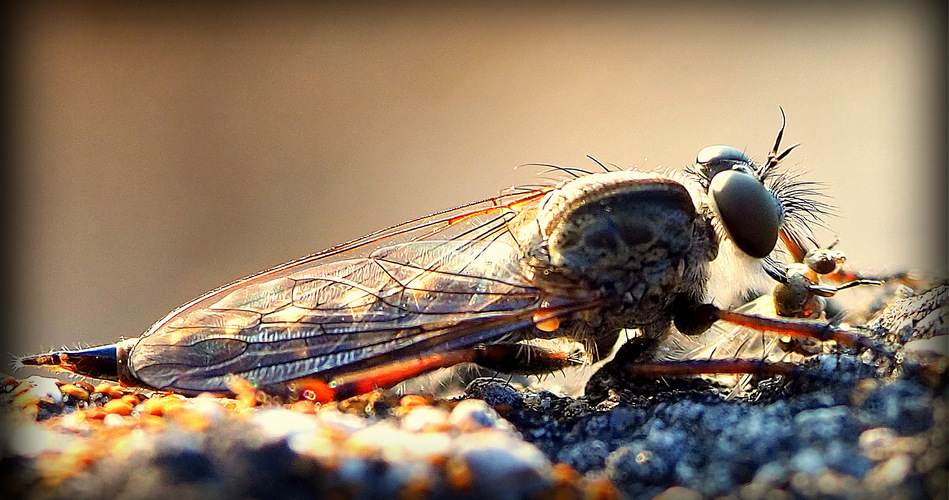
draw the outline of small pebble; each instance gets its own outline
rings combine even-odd
[[[218,421],[224,418],[227,414],[223,405],[227,403],[220,398],[212,395],[202,395],[188,400],[189,408],[192,412],[200,415],[212,421]]]
[[[58,385],[60,381],[56,379],[34,375],[29,377],[20,383],[13,391],[14,394],[22,394],[27,393],[33,396],[30,398],[25,398],[32,401],[34,397],[37,402],[42,401],[58,405],[62,403],[62,396],[63,394]]]
[[[898,436],[892,429],[884,427],[879,427],[866,430],[859,435],[858,442],[859,446],[865,455],[870,459],[876,461],[882,460],[889,455],[889,451],[894,445]]]
[[[293,436],[311,434],[317,431],[319,423],[315,417],[280,408],[269,408],[254,412],[249,421],[255,425],[266,435],[273,438],[288,439]]]
[[[479,429],[497,427],[501,418],[485,401],[478,399],[469,399],[461,401],[457,404],[450,414],[448,418],[451,424],[463,432],[472,432]]]
[[[13,407],[20,409],[25,409],[29,407],[36,407],[40,402],[40,398],[32,392],[28,391],[22,392],[13,399]]]
[[[791,465],[798,471],[808,474],[815,474],[827,466],[823,454],[817,450],[812,448],[807,448],[794,455],[791,459]]]
[[[429,406],[415,406],[407,413],[402,418],[401,423],[402,429],[412,432],[441,432],[450,428],[451,424],[448,411],[442,409]]]
[[[900,454],[889,459],[871,470],[867,477],[867,481],[871,488],[877,488],[882,489],[900,484],[907,476],[912,469],[912,460],[908,455]]]
[[[125,420],[122,415],[115,413],[110,413],[103,418],[103,425],[114,428],[119,427],[123,427],[126,425]]]
[[[115,384],[106,382],[102,382],[94,387],[94,392],[97,392],[103,394],[112,398],[116,398],[121,397],[124,393],[122,387]]]
[[[140,406],[140,411],[145,414],[159,416],[166,415],[180,409],[184,404],[182,397],[173,395],[165,395],[167,396],[155,397],[145,400]]]
[[[134,406],[127,401],[122,399],[115,399],[109,401],[102,407],[106,414],[114,414],[124,416],[130,415]]]
[[[672,486],[653,498],[653,500],[703,500],[703,495],[697,491],[681,486]]]
[[[79,387],[91,394],[91,393],[95,392],[95,386],[87,381],[85,380],[76,380],[73,384]]]
[[[65,384],[59,387],[63,394],[68,395],[76,399],[81,401],[85,401],[89,399],[90,393],[85,389],[77,385],[71,384]]]
[[[410,394],[402,397],[399,402],[400,407],[410,408],[418,406],[426,405],[430,405],[433,401],[434,398],[430,396],[415,394]]]
[[[368,420],[354,415],[347,414],[332,408],[326,408],[318,412],[316,416],[323,426],[324,432],[347,437],[360,430],[369,426]]]

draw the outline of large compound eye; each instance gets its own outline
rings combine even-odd
[[[720,172],[733,169],[735,165],[752,165],[751,160],[741,151],[733,147],[721,145],[716,145],[703,148],[698,154],[696,158],[696,163],[702,166],[706,174],[707,178],[711,179]]]
[[[729,236],[739,249],[750,256],[757,258],[763,258],[769,255],[774,248],[778,237],[782,216],[779,204],[770,191],[754,176],[744,172],[733,170],[721,171],[713,177],[709,189],[709,194],[712,204]]]

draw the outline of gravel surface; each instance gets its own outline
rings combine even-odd
[[[246,387],[234,400],[206,396],[191,398],[123,388],[110,384],[67,383],[40,377],[3,379],[0,401],[6,427],[0,477],[7,498],[378,498],[947,498],[949,401],[945,356],[907,348],[897,369],[867,354],[836,353],[813,356],[791,377],[761,379],[746,395],[728,398],[729,391],[706,379],[622,380],[621,363],[609,364],[594,375],[583,398],[566,397],[547,391],[518,388],[499,379],[479,378],[469,384],[462,399],[375,393],[338,403],[277,402]],[[927,295],[895,300],[875,334],[910,342],[927,338],[945,341],[945,286]],[[925,316],[906,302],[936,303]]]

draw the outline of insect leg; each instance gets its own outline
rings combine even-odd
[[[807,338],[822,341],[834,341],[845,347],[852,347],[863,350],[868,349],[878,354],[893,357],[892,353],[884,347],[866,337],[853,332],[845,326],[831,324],[825,321],[786,317],[772,318],[725,310],[711,304],[690,304],[684,301],[677,305],[674,320],[676,328],[684,334],[693,335],[704,332],[716,321],[725,321],[732,324],[794,338]]]
[[[779,375],[789,375],[801,370],[801,366],[797,364],[788,362],[771,362],[760,360],[736,359],[718,359],[714,360],[684,360],[661,362],[633,363],[628,365],[626,373],[632,377],[643,378],[651,378],[698,375],[729,374],[749,374],[770,376]]]
[[[530,343],[504,343],[494,344],[477,348],[476,357],[472,362],[486,368],[505,373],[525,375],[534,375],[551,373],[567,367],[584,363],[583,351],[579,349],[572,349],[572,344],[565,344],[553,342],[549,346]]]
[[[502,372],[513,373],[547,373],[582,362],[573,352],[528,344],[512,343],[501,343],[426,355],[418,358],[391,363],[365,370],[332,378],[328,381],[314,378],[299,379],[290,383],[290,390],[316,402],[338,401],[379,389],[387,389],[407,380],[443,368],[451,367],[463,363],[473,363]]]
[[[864,336],[854,333],[844,326],[830,324],[826,322],[793,318],[770,318],[723,310],[714,306],[706,305],[710,314],[716,319],[738,325],[778,334],[789,337],[808,338],[824,341],[832,340],[843,346],[869,350],[890,357],[894,356],[891,352],[881,345]]]
[[[478,356],[475,348],[426,355],[422,357],[387,364],[333,378],[328,381],[316,378],[302,378],[288,384],[291,391],[316,402],[339,401],[378,389],[387,389],[393,387],[406,380],[442,368],[450,367],[462,363],[473,362]]]

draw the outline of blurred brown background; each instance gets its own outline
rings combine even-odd
[[[532,161],[595,168],[585,155],[622,166],[686,166],[702,146],[724,142],[763,158],[780,124],[779,104],[788,114],[787,144],[803,143],[787,161],[827,184],[841,217],[829,221],[855,266],[946,272],[945,14],[926,3],[851,3],[729,4],[711,9],[688,2],[665,7],[617,4],[534,7],[470,6],[348,7],[287,3],[272,7],[152,2],[92,3],[19,7],[14,18],[12,65],[13,200],[11,352],[22,354],[64,345],[99,344],[138,334],[179,304],[228,281],[394,223],[495,194],[510,184],[533,182],[531,170],[513,168]]]

